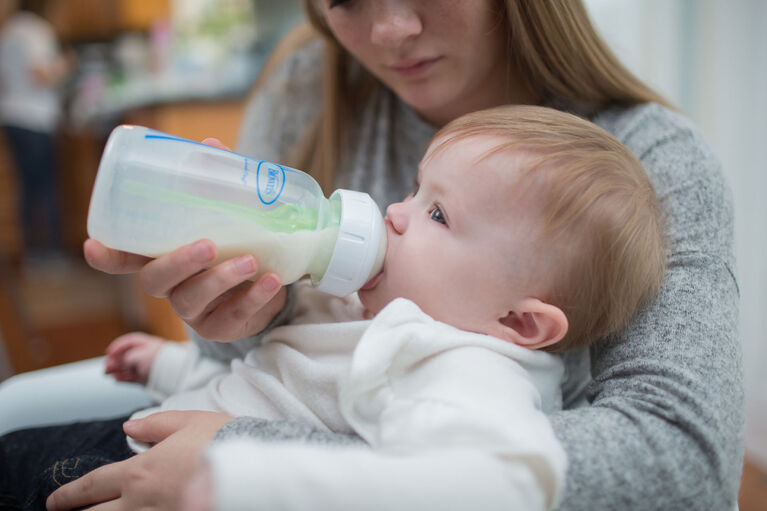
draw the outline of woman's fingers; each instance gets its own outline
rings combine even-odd
[[[155,413],[146,417],[126,422],[123,427],[126,434],[139,441],[152,444],[158,444],[170,436],[188,427],[194,427],[209,432],[211,437],[225,424],[233,418],[223,413],[196,411],[167,411]]]
[[[203,139],[201,143],[222,149],[229,150],[231,151],[231,149],[220,141],[219,139],[211,137]]]
[[[167,412],[159,412],[140,419],[131,420],[123,424],[123,429],[126,434],[138,441],[150,444],[157,444],[169,436],[183,428],[191,422],[191,417],[174,411]]]
[[[219,303],[211,310],[191,324],[202,337],[223,342],[232,341],[262,331],[284,306],[286,297],[286,289],[282,287],[279,277],[275,274],[266,274],[257,281],[246,288],[228,297]]]
[[[157,297],[167,297],[176,313],[205,338],[226,342],[235,340],[261,331],[281,309],[285,300],[285,293],[280,294],[281,280],[275,273],[263,274],[255,284],[248,281],[258,274],[258,261],[251,255],[239,256],[209,268],[216,258],[217,250],[212,241],[204,239],[179,248],[168,254],[154,259],[109,249],[93,239],[85,242],[84,251],[91,266],[109,273],[126,273],[138,271],[143,287],[148,294]],[[115,348],[116,356],[120,355],[119,350]]]
[[[46,499],[46,506],[49,511],[55,511],[75,509],[91,504],[108,501],[118,498],[121,493],[122,476],[129,460],[125,461],[111,464],[100,467],[76,480],[57,489]]]
[[[139,273],[143,288],[151,295],[157,297],[167,297],[176,286],[187,279],[208,267],[216,259],[216,248],[212,241],[204,239],[181,247],[166,255],[148,262]]]
[[[93,268],[109,274],[119,274],[134,273],[140,270],[152,259],[141,255],[109,249],[99,242],[92,239],[88,239],[84,242],[83,251],[86,262]]]
[[[177,509],[181,491],[197,465],[201,453],[222,426],[232,419],[229,415],[211,412],[190,411],[186,412],[162,412],[137,421],[130,421],[124,425],[125,432],[141,441],[158,444],[147,451],[124,461],[101,467],[60,488],[50,495],[46,503],[47,509],[59,511],[96,505],[93,509],[108,511],[119,509],[131,510],[140,509]]]
[[[205,312],[216,299],[239,284],[256,275],[258,268],[257,260],[251,255],[244,255],[226,261],[187,280],[174,288],[168,297],[174,310],[182,319],[193,320]]]

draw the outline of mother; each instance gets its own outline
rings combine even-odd
[[[696,129],[621,66],[596,35],[579,0],[474,0],[305,0],[311,24],[323,37],[303,37],[299,30],[284,42],[266,69],[247,112],[239,150],[313,171],[327,190],[340,186],[368,191],[382,207],[410,192],[418,159],[436,128],[463,113],[505,103],[538,103],[578,113],[611,132],[640,157],[669,215],[670,266],[661,296],[621,335],[601,341],[589,351],[569,356],[564,409],[550,418],[570,458],[563,509],[733,508],[735,503],[742,459],[743,399],[740,352],[737,331],[737,284],[734,277],[732,203],[718,163]],[[90,239],[84,248],[90,265],[113,274],[140,271],[145,288],[155,296],[167,296],[180,316],[205,338],[229,341],[261,332],[277,316],[289,315],[289,300],[273,274],[251,284],[245,280],[255,273],[255,259],[240,272],[233,260],[205,270],[216,254],[211,242],[201,241],[153,261],[109,250]],[[60,509],[120,497],[112,504],[147,501],[171,505],[189,469],[159,470],[159,466],[181,467],[174,459],[195,456],[227,418],[202,414],[169,414],[131,425],[136,436],[164,441],[146,453],[96,471],[56,492],[50,503]],[[291,430],[289,424],[272,425],[241,417],[224,427],[257,438]],[[216,345],[197,339],[204,350],[219,357],[234,357],[254,339]],[[194,448],[170,449],[182,439]]]

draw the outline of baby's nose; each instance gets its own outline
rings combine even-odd
[[[405,212],[405,203],[402,202],[398,203],[394,203],[388,206],[386,210],[386,216],[395,231],[400,234],[404,233],[407,226],[407,216]]]

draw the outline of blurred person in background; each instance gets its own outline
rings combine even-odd
[[[26,261],[34,261],[62,255],[63,249],[56,176],[55,134],[61,115],[61,100],[58,88],[71,71],[72,61],[61,52],[53,27],[46,18],[49,2],[42,0],[0,0],[0,122],[10,150],[17,173],[20,193],[20,206],[19,219],[23,227],[24,253]]]

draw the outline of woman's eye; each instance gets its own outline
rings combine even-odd
[[[352,1],[353,0],[330,0],[329,4],[329,8],[331,9],[340,5],[348,3]]]
[[[439,206],[435,206],[429,214],[429,218],[432,220],[442,224],[447,225],[446,219],[444,215]]]

